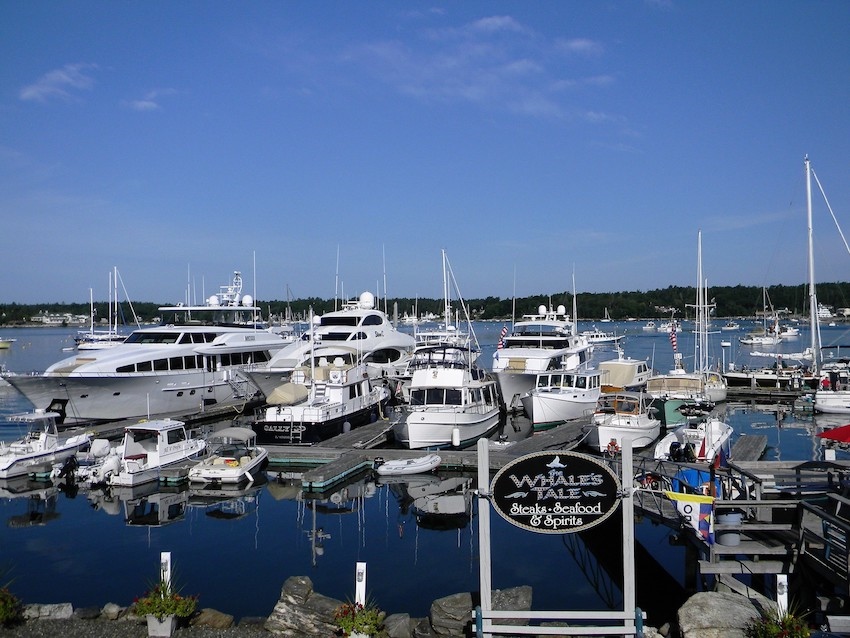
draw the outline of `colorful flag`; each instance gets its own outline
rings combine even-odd
[[[503,326],[501,330],[500,336],[499,340],[497,344],[497,349],[502,349],[504,346],[504,340],[507,334],[507,327]]]
[[[674,502],[680,514],[690,525],[695,531],[699,537],[709,544],[714,544],[714,538],[713,511],[714,497],[666,491],[667,498]]]

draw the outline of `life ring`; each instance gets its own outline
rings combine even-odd
[[[609,442],[607,446],[607,453],[612,456],[620,452],[620,447],[616,440],[612,438]]]

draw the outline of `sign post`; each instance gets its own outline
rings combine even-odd
[[[604,461],[590,455],[568,451],[537,452],[517,458],[508,463],[489,482],[489,451],[487,439],[478,440],[478,492],[480,610],[476,610],[477,636],[489,638],[493,633],[524,634],[531,631],[541,634],[564,632],[556,627],[522,627],[494,624],[495,619],[561,620],[606,621],[605,634],[636,635],[642,628],[642,613],[636,606],[634,575],[634,516],[632,495],[633,467],[631,440],[622,440],[622,481]],[[535,533],[564,534],[586,530],[600,524],[613,514],[621,504],[623,533],[624,609],[619,611],[497,611],[492,609],[491,589],[490,507],[511,524]],[[611,626],[611,620],[622,621],[619,626]],[[585,630],[593,625],[580,625]]]

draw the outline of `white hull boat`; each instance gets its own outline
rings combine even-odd
[[[500,417],[500,407],[496,383],[485,371],[473,366],[448,367],[440,366],[416,370],[411,381],[410,403],[398,409],[393,425],[393,432],[397,442],[411,449],[434,448],[463,448],[472,445],[480,438],[488,436],[498,428]]]
[[[632,449],[646,448],[658,439],[661,429],[661,423],[650,406],[651,399],[648,395],[635,393],[613,393],[602,395],[599,399],[596,410],[589,425],[585,429],[587,436],[584,443],[595,451],[612,455],[619,453],[622,449],[625,439],[630,438]]]
[[[209,454],[190,469],[188,475],[190,483],[231,484],[237,484],[245,482],[254,482],[268,459],[268,452],[265,448],[256,445],[256,433],[249,428],[229,427],[215,432],[207,438]]]
[[[535,388],[521,398],[526,415],[531,420],[534,431],[543,431],[557,426],[567,421],[589,415],[593,413],[601,392],[602,372],[597,370],[577,371],[549,372],[538,375]]]
[[[115,449],[115,454],[108,455],[103,462],[91,469],[88,474],[88,481],[93,484],[104,483],[110,486],[131,488],[155,481],[159,481],[163,470],[181,465],[194,464],[199,455],[205,451],[206,445],[205,440],[198,438],[188,438],[184,422],[168,419],[162,419],[143,422],[126,427],[122,445]]]
[[[278,336],[245,323],[236,325],[232,322],[244,314],[258,311],[250,297],[233,293],[227,300],[213,294],[206,305],[163,307],[160,312],[178,314],[191,320],[192,324],[180,325],[177,321],[164,325],[138,329],[131,333],[124,342],[114,347],[77,354],[55,363],[40,375],[9,375],[6,379],[37,408],[48,409],[60,413],[63,424],[195,414],[214,407],[241,406],[253,399],[257,392],[255,387],[236,373],[248,366],[266,362],[286,343]],[[197,318],[212,315],[213,323],[204,326]]]
[[[384,381],[373,384],[365,363],[354,363],[344,357],[339,347],[316,348],[310,364],[296,368],[284,383],[267,395],[268,405],[257,411],[252,427],[262,444],[314,444],[380,418],[391,395],[390,389]]]
[[[62,462],[90,445],[92,437],[88,434],[79,434],[63,439],[59,438],[57,427],[58,413],[40,410],[34,412],[13,415],[8,419],[14,423],[18,423],[27,428],[27,432],[21,439],[7,443],[0,441],[0,479],[5,480],[28,475],[34,472],[50,473],[53,465]]]
[[[602,374],[602,392],[636,391],[644,388],[651,373],[646,361],[624,357],[622,350],[618,350],[618,358],[602,361],[597,365]]]
[[[376,473],[382,476],[409,475],[429,472],[437,468],[441,462],[441,457],[436,454],[428,454],[420,457],[405,459],[396,459],[377,462],[375,469]]]
[[[375,307],[375,299],[371,293],[363,292],[357,300],[347,302],[342,309],[329,312],[313,319],[309,330],[304,333],[299,341],[288,345],[273,356],[268,362],[253,366],[244,373],[267,398],[282,384],[289,382],[294,370],[304,364],[309,359],[314,348],[333,346],[343,346],[357,353],[358,359],[370,365],[369,372],[372,377],[382,376],[385,370],[394,368],[401,360],[412,352],[415,346],[414,336],[399,331],[395,328],[386,314]]]
[[[502,399],[507,409],[518,410],[521,405],[521,397],[533,388],[538,374],[555,369],[574,369],[586,365],[593,350],[592,344],[583,336],[576,334],[575,326],[563,305],[554,310],[541,305],[537,315],[524,315],[523,320],[516,323],[512,332],[502,339],[493,357],[493,373],[497,380]]]
[[[733,428],[726,423],[715,418],[708,418],[694,422],[689,422],[667,433],[657,444],[654,451],[654,459],[687,462],[713,463],[723,449],[726,458],[729,458]]]

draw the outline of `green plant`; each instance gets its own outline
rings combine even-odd
[[[193,614],[197,605],[198,596],[183,596],[168,583],[161,581],[155,585],[141,597],[134,599],[134,609],[137,616],[153,615],[161,621],[168,616],[187,617]]]
[[[807,638],[811,635],[808,626],[804,619],[806,614],[798,614],[790,610],[786,610],[782,612],[775,608],[771,608],[770,610],[749,622],[745,628],[745,637],[750,638]]]
[[[23,617],[23,603],[8,589],[8,585],[0,588],[0,626],[7,627],[20,621]]]
[[[348,636],[355,632],[372,636],[380,634],[383,629],[383,623],[386,613],[367,601],[366,605],[348,602],[341,605],[335,610],[333,622],[340,630],[344,636]]]

